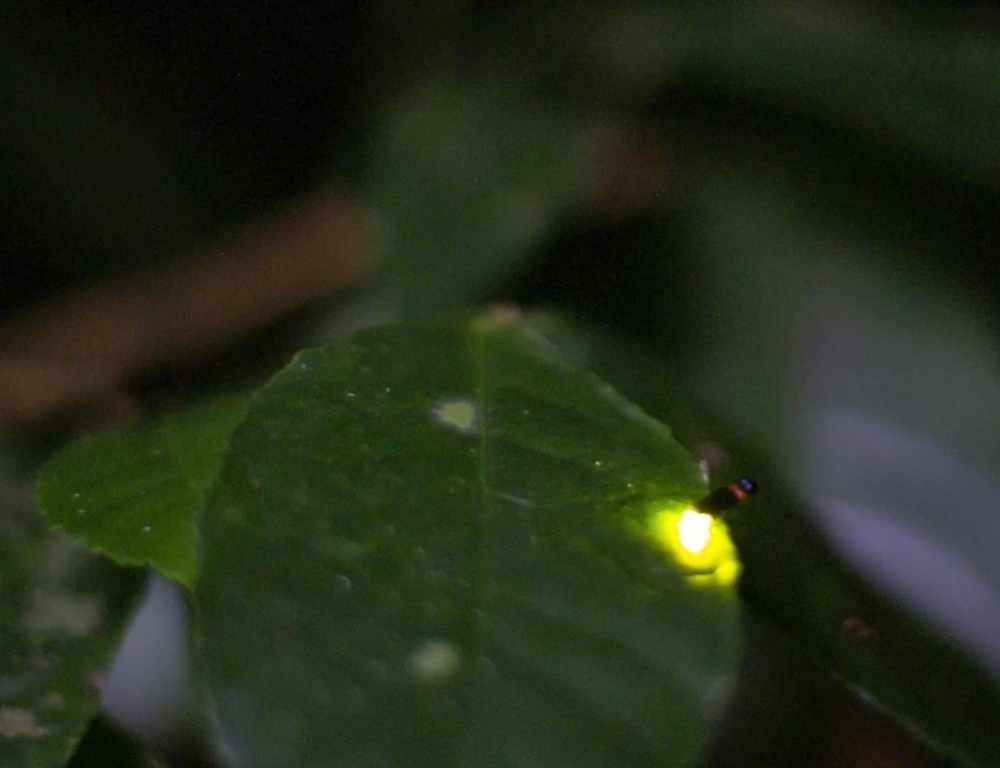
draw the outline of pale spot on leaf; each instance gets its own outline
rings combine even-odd
[[[36,588],[33,593],[30,608],[23,621],[24,629],[33,634],[64,634],[76,637],[86,636],[97,630],[103,615],[103,601],[98,597],[79,597],[67,592]]]
[[[465,434],[473,434],[479,431],[479,409],[473,401],[466,399],[451,399],[438,403],[433,407],[432,412],[435,420],[443,426]]]
[[[462,664],[460,649],[452,642],[441,639],[430,639],[422,642],[411,651],[406,660],[406,666],[411,676],[421,682],[432,684],[441,683],[452,677],[459,669]]]
[[[0,707],[0,736],[11,738],[18,737],[29,737],[36,738],[46,736],[50,732],[48,728],[41,726],[37,723],[33,712],[26,709],[11,707]]]

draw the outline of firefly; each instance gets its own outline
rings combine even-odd
[[[728,527],[721,513],[735,506],[755,492],[757,485],[748,478],[743,478],[729,486],[717,489],[701,502],[680,511],[675,507],[657,512],[651,517],[651,530],[654,540],[669,553],[692,584],[725,587],[732,586],[739,576],[741,568],[735,546],[729,536]]]
[[[703,514],[714,515],[735,507],[757,491],[757,483],[748,477],[743,477],[734,483],[717,489],[695,505],[695,510]]]

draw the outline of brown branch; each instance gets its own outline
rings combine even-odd
[[[339,189],[328,189],[264,217],[196,251],[196,255],[164,273],[120,278],[63,293],[0,326],[0,423],[21,425],[44,419],[78,403],[111,396],[134,376],[164,364],[196,359],[231,340],[244,336],[294,310],[353,286],[366,275],[375,249],[365,209]]]

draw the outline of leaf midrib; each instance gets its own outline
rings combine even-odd
[[[481,631],[478,608],[485,606],[488,581],[488,540],[492,505],[491,500],[488,454],[487,352],[488,330],[477,324],[472,326],[474,377],[473,384],[479,409],[478,418],[479,425],[478,444],[475,460],[479,492],[478,512],[473,522],[475,561],[475,569],[471,579],[471,604],[468,618],[466,643],[471,655],[478,657],[481,644]]]

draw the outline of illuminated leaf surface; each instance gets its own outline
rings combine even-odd
[[[0,764],[8,768],[54,768],[67,760],[98,709],[99,682],[116,649],[132,609],[141,592],[142,578],[138,572],[124,570],[89,552],[62,534],[50,534],[34,512],[6,502],[0,509],[0,673]]]
[[[707,711],[734,662],[736,608],[731,590],[693,586],[653,543],[646,532],[653,501],[678,508],[705,492],[697,466],[666,430],[593,377],[566,364],[548,343],[516,326],[478,322],[377,329],[302,355],[258,395],[237,431],[205,513],[202,572],[196,590],[205,678],[228,746],[243,766],[659,766],[693,766],[711,723]]]
[[[229,434],[242,417],[248,397],[243,394],[209,400],[118,433],[106,432],[89,434],[57,453],[43,469],[38,482],[38,500],[48,522],[122,564],[151,566],[170,578],[190,587],[197,573],[196,530],[206,491],[218,470]]]

